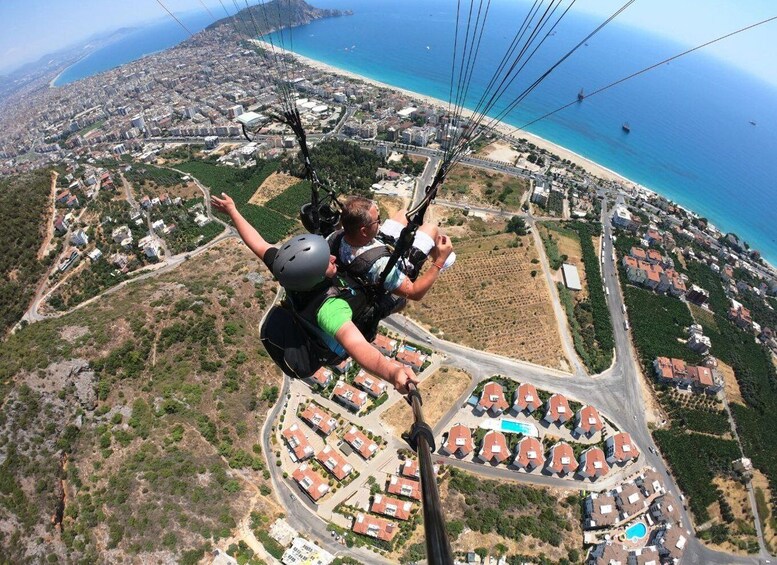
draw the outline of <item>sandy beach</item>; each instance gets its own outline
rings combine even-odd
[[[643,186],[605,167],[570,150],[531,133],[514,127],[499,121],[493,128],[507,137],[524,138],[538,147],[569,161],[583,168],[591,174],[606,180],[618,182],[627,187],[649,190]],[[341,69],[278,47],[254,38],[253,42],[264,49],[292,55],[301,63],[316,70],[330,73],[392,91],[404,94],[409,98],[423,104],[436,106],[443,109],[448,107],[448,102],[365,77],[349,71]],[[463,114],[468,117],[472,116],[472,111],[464,109]]]

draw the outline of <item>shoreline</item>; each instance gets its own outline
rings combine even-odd
[[[585,169],[590,173],[609,181],[620,182],[634,189],[646,190],[656,194],[660,194],[640,184],[571,150],[532,133],[519,129],[504,122],[500,121],[492,128],[505,137],[524,138],[538,147],[569,161]],[[360,81],[373,86],[397,92],[426,104],[444,108],[448,106],[448,102],[437,98],[399,87],[321,62],[288,50],[278,47],[257,39],[251,39],[257,45],[269,51],[273,50],[293,56],[302,63],[316,70],[343,76],[349,79]],[[473,116],[473,111],[465,108],[461,111],[464,116],[469,117]]]
[[[517,139],[524,138],[538,147],[583,168],[588,173],[607,181],[621,183],[625,188],[666,198],[690,215],[700,217],[698,213],[676,202],[670,198],[662,195],[660,191],[650,188],[604,166],[567,148],[539,136],[500,121],[492,128],[500,134]],[[448,102],[434,97],[399,87],[346,70],[270,44],[259,39],[249,40],[264,49],[290,55],[301,63],[313,69],[340,76],[391,91],[403,94],[412,100],[416,100],[426,104],[443,108],[448,107]],[[777,273],[777,266],[761,255],[768,270]],[[461,113],[468,118],[474,113],[465,107]],[[717,230],[718,224],[710,222]]]

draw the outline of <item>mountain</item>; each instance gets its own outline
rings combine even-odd
[[[210,25],[207,29],[213,29],[226,25],[236,25],[241,28],[247,28],[257,35],[262,35],[280,29],[298,26],[307,24],[314,20],[333,17],[339,17],[345,15],[352,15],[352,11],[333,10],[316,8],[310,5],[303,0],[273,0],[264,4],[257,4],[242,10],[235,15],[228,18],[224,18]]]

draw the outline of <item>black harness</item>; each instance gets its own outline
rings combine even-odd
[[[347,357],[332,350],[327,342],[328,336],[318,327],[317,318],[320,309],[329,298],[339,298],[345,300],[352,310],[352,321],[368,342],[373,341],[376,335],[379,322],[386,314],[380,302],[370,300],[361,285],[346,276],[339,276],[318,288],[307,292],[288,292],[280,306],[274,306],[268,314],[260,330],[260,336],[263,344],[273,360],[288,375],[299,378],[311,377],[322,366],[337,365]]]
[[[371,300],[377,300],[381,297],[389,294],[382,285],[379,285],[369,280],[369,273],[374,264],[380,259],[391,256],[391,251],[386,244],[381,245],[368,250],[360,254],[348,265],[343,264],[340,255],[340,251],[344,236],[344,231],[341,229],[336,232],[329,238],[330,252],[336,259],[338,267],[344,269],[347,274],[363,287],[366,294]]]

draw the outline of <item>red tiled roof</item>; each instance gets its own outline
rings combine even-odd
[[[498,382],[488,382],[483,389],[478,404],[482,409],[487,410],[502,411],[509,407],[509,405],[505,399],[503,387]]]
[[[532,412],[541,406],[541,401],[539,397],[535,386],[528,383],[522,383],[518,388],[516,393],[515,404],[519,412],[528,409]]]
[[[345,458],[329,445],[327,445],[317,454],[316,458],[327,470],[339,480],[341,481],[347,477],[354,468],[345,460]]]
[[[364,390],[373,397],[379,397],[388,387],[387,382],[371,375],[362,369],[359,372],[354,379],[354,384],[358,387]]]
[[[370,510],[371,512],[384,515],[401,520],[408,520],[412,511],[413,503],[409,501],[404,501],[381,494],[375,494]]]
[[[590,435],[602,430],[603,426],[602,420],[597,410],[593,406],[587,405],[580,409],[577,415],[578,420],[577,427],[584,435]]]
[[[403,496],[417,500],[421,499],[420,482],[392,475],[389,481],[387,492],[391,494]]]
[[[646,253],[644,249],[639,247],[632,247],[630,251],[630,255],[633,257],[638,260],[645,260],[646,258]]]
[[[311,498],[313,501],[317,501],[328,492],[329,488],[325,481],[306,464],[301,464],[293,473],[292,477]]]
[[[634,444],[629,434],[625,432],[620,432],[613,435],[606,440],[605,445],[607,452],[607,458],[610,463],[621,463],[630,460],[635,459],[639,457],[639,451]]]
[[[605,476],[611,470],[606,461],[604,452],[599,447],[591,447],[581,454],[579,472],[582,476],[592,478],[597,478]]]
[[[548,407],[545,419],[550,422],[567,422],[571,417],[571,410],[568,401],[563,395],[556,393],[551,396],[548,400]]]
[[[332,377],[332,371],[325,367],[321,367],[311,377],[313,381],[322,386],[326,385]]]
[[[368,459],[376,453],[378,449],[378,444],[374,441],[369,439],[368,436],[359,430],[353,425],[350,430],[344,435],[343,439],[355,449],[364,459]]]
[[[313,455],[314,451],[302,430],[299,428],[298,424],[294,423],[288,428],[282,432],[284,438],[298,460],[303,460]]]
[[[406,349],[402,349],[396,354],[395,358],[399,361],[403,363],[411,366],[420,368],[423,364],[422,354],[418,351],[411,351]]]
[[[537,438],[531,437],[523,437],[517,445],[517,451],[514,464],[522,468],[532,468],[541,467],[544,463],[544,457],[542,447]]]
[[[397,524],[384,519],[360,513],[358,513],[353,524],[352,531],[356,533],[373,537],[385,541],[391,541],[399,530]]]
[[[460,423],[453,426],[449,432],[445,448],[449,454],[454,455],[458,452],[462,457],[467,455],[474,449],[474,442],[473,442],[470,429]]]
[[[480,452],[478,456],[481,459],[486,461],[500,463],[506,460],[509,456],[509,451],[505,436],[500,432],[494,430],[490,430],[485,434]]]
[[[333,397],[339,398],[346,403],[354,405],[359,409],[363,408],[367,402],[367,394],[346,383],[343,381],[339,381],[335,387],[333,393]]]
[[[410,478],[419,478],[419,465],[417,460],[413,459],[408,459],[404,461],[401,467],[401,475]]]
[[[328,436],[337,426],[337,420],[333,417],[324,409],[311,402],[299,416],[305,421],[315,430],[319,430]]]
[[[709,387],[713,386],[712,373],[709,368],[701,366],[688,366],[688,377],[693,381],[704,387]]]
[[[574,452],[571,446],[565,442],[560,442],[551,447],[546,462],[549,470],[557,474],[574,472],[577,468],[578,464],[574,456]]]
[[[379,349],[390,352],[394,352],[397,344],[396,340],[389,338],[382,334],[377,334],[375,338],[372,343]]]

